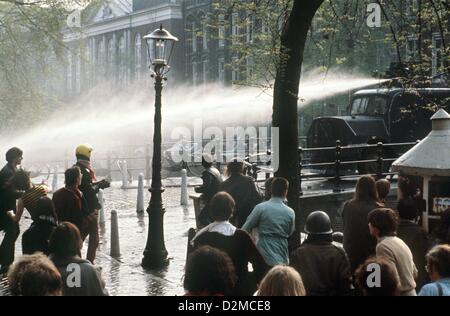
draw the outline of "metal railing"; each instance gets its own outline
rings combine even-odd
[[[364,144],[358,145],[342,146],[339,139],[334,147],[302,148],[301,146],[298,150],[300,163],[298,172],[300,173],[300,195],[303,195],[302,188],[302,182],[307,181],[333,181],[334,185],[333,192],[340,192],[343,190],[341,186],[341,181],[345,179],[353,179],[360,174],[356,172],[358,166],[373,164],[376,168],[375,173],[367,173],[378,179],[388,176],[392,176],[397,173],[386,171],[386,166],[398,159],[401,155],[419,142],[391,143],[385,143],[379,142],[375,144]],[[268,167],[261,165],[247,163],[247,174],[253,176],[256,181],[263,181],[258,179],[258,173],[265,173],[265,179],[272,177],[272,170]],[[311,162],[310,156],[325,156],[326,152],[334,158],[327,161],[317,162]],[[318,169],[333,172],[332,176],[322,173],[305,173],[304,170]],[[347,159],[343,158],[343,152],[351,151],[357,154],[358,159]],[[373,159],[368,159],[360,158],[363,151],[372,151],[374,155]],[[353,172],[344,174],[344,167],[346,171],[353,170]],[[386,152],[391,154],[386,156]]]
[[[375,144],[366,144],[358,145],[342,146],[340,140],[336,140],[336,147],[309,148],[305,149],[299,147],[300,162],[301,160],[299,171],[301,175],[300,180],[312,178],[316,180],[319,179],[334,180],[334,185],[333,192],[341,192],[342,190],[340,184],[342,179],[347,178],[353,178],[357,173],[346,175],[342,175],[342,167],[350,165],[354,166],[370,164],[376,164],[376,172],[370,175],[374,176],[378,179],[383,177],[396,174],[392,172],[385,172],[385,164],[393,162],[406,151],[401,151],[394,157],[390,156],[386,157],[384,155],[387,149],[390,154],[394,153],[394,148],[402,148],[409,149],[419,142],[391,143],[385,143],[379,142]],[[317,152],[331,151],[334,150],[334,161],[315,163],[303,163],[303,154]],[[377,156],[373,159],[342,160],[342,152],[347,150],[356,152],[361,151],[365,151],[373,149]],[[303,175],[302,170],[309,168],[325,168],[329,167],[334,168],[334,175],[331,177],[324,176],[320,174]]]

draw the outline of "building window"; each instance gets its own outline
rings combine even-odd
[[[253,58],[251,57],[247,57],[246,60],[246,79],[247,81],[251,81],[253,79],[254,71],[254,65]]]
[[[405,9],[406,16],[412,19],[416,19],[417,17],[417,13],[419,5],[418,0],[407,0],[405,4],[406,8]]]
[[[418,39],[414,37],[410,37],[407,39],[406,48],[406,59],[409,61],[413,61],[417,60],[418,56]]]
[[[233,13],[232,16],[232,41],[233,45],[237,43],[238,42],[239,34],[239,14],[237,13]]]
[[[219,58],[218,61],[218,78],[219,82],[220,82],[224,83],[225,79],[225,65],[224,58]]]
[[[140,81],[142,72],[141,66],[142,68],[142,53],[141,55],[142,49],[142,42],[141,35],[139,34],[137,34],[135,38],[135,79]]]
[[[208,62],[209,61],[205,60],[203,62],[203,71],[202,76],[203,84],[206,84],[208,81]]]
[[[72,53],[70,52],[68,52],[67,59],[67,72],[66,79],[67,87],[67,91],[69,95],[72,94],[73,84],[73,64]]]
[[[196,24],[194,21],[192,24],[192,29],[191,27],[192,33],[192,52],[196,52],[197,50],[197,33]]]
[[[208,27],[206,21],[205,23],[204,21],[202,34],[203,38],[203,49],[206,50],[208,49],[208,35],[209,37]]]
[[[432,45],[432,75],[434,80],[440,80],[440,73],[441,75],[444,69],[443,48],[443,43],[442,38],[440,34],[436,35],[437,34],[433,34]]]
[[[192,62],[192,81],[194,86],[198,85],[197,84],[197,66],[196,62]]]
[[[114,74],[115,54],[115,44],[114,39],[110,39],[108,42],[107,62],[107,74],[110,80],[114,81]]]
[[[232,83],[239,80],[239,70],[238,72],[239,67],[238,62],[239,64],[238,59],[237,57],[233,57],[232,60],[232,73],[231,75]]]
[[[253,43],[253,39],[254,21],[254,16],[252,13],[248,13],[247,17],[246,30],[247,43]]]
[[[225,20],[223,15],[219,15],[219,19],[218,38],[218,46],[221,48],[225,46]]]
[[[127,71],[126,62],[127,64],[126,56],[125,37],[121,36],[119,40],[118,51],[119,68],[118,75],[118,81],[119,87],[123,87],[126,83],[127,77]]]

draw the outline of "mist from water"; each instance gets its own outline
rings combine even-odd
[[[12,146],[23,148],[25,160],[55,160],[55,156],[62,158],[67,151],[70,158],[76,146],[81,143],[89,143],[98,151],[126,145],[142,145],[151,142],[153,133],[154,93],[153,85],[148,82],[144,85],[137,84],[121,92],[116,92],[107,86],[99,87],[84,95],[75,102],[69,104],[49,115],[46,120],[29,129],[0,137],[0,148],[3,153]],[[270,125],[272,112],[272,100],[271,91],[263,91],[257,88],[237,87],[227,88],[211,84],[199,88],[185,87],[168,87],[163,90],[163,133],[165,142],[170,142],[170,132],[177,127],[186,127],[192,129],[194,120],[201,119],[204,128],[211,126],[225,127]],[[314,101],[382,82],[376,79],[339,73],[330,73],[325,76],[316,72],[304,74],[300,87],[299,106],[303,107]]]

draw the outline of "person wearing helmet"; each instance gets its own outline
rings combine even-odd
[[[305,233],[309,235],[302,245],[291,253],[290,261],[290,265],[296,269],[302,276],[308,296],[341,296],[350,294],[351,290],[351,279],[350,264],[345,251],[342,247],[335,245],[332,241],[332,230],[329,216],[325,212],[319,211],[314,211],[307,218],[305,228]]]
[[[92,264],[94,262],[99,241],[98,224],[98,211],[101,207],[97,195],[100,189],[103,189],[109,187],[109,182],[105,180],[96,183],[96,176],[91,164],[91,155],[93,148],[89,145],[79,145],[76,149],[76,153],[77,163],[74,165],[80,168],[82,176],[79,188],[87,204],[87,213],[81,234],[84,241],[88,235],[89,237],[89,241],[87,253],[87,258]]]
[[[20,232],[18,223],[8,214],[11,212],[16,213],[16,200],[22,196],[23,192],[14,187],[12,179],[18,170],[23,158],[23,151],[15,146],[6,152],[6,156],[7,164],[0,170],[0,231],[4,231],[5,235],[0,246],[0,274],[6,271],[14,260],[15,243]]]

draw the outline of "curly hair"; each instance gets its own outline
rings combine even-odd
[[[8,276],[9,288],[12,294],[16,296],[58,296],[62,295],[62,279],[60,273],[51,261],[46,256],[41,253],[37,253],[33,255],[26,255],[19,258],[14,262],[9,271]]]
[[[196,250],[190,255],[185,268],[184,285],[184,289],[189,293],[195,295],[203,294],[208,295],[231,295],[236,284],[237,279],[233,263],[229,256],[224,252],[215,248],[208,246],[202,246]]]

